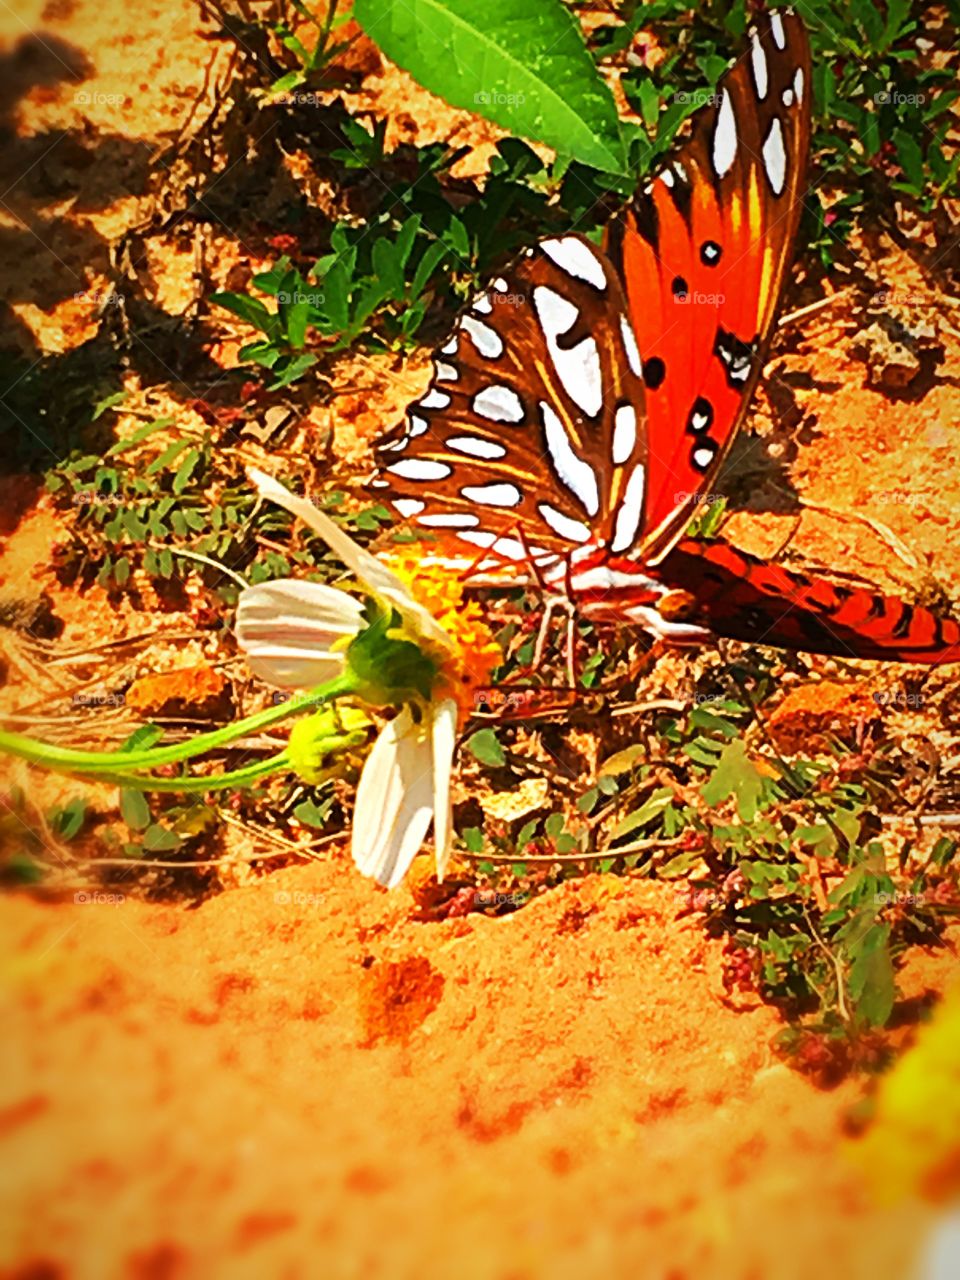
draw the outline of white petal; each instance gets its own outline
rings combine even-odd
[[[311,687],[333,678],[343,670],[343,650],[332,651],[334,644],[356,634],[362,626],[362,607],[354,597],[324,584],[287,580],[281,580],[248,588],[240,593],[237,610],[236,635],[238,643],[255,675],[269,684],[287,688]]]
[[[453,833],[450,786],[457,727],[458,709],[455,700],[447,699],[432,708],[432,741],[434,808],[434,835],[437,878],[439,882],[443,881],[451,850]]]
[[[434,797],[432,743],[424,726],[415,725],[410,710],[406,708],[380,733],[364,766],[357,792],[352,837],[352,853],[356,865],[363,874],[375,877],[381,885],[391,889],[400,883],[421,846],[433,816]]]
[[[262,497],[274,502],[300,519],[318,534],[370,592],[390,602],[417,627],[418,631],[439,645],[450,647],[449,636],[435,621],[431,613],[413,599],[405,585],[379,560],[360,547],[324,513],[307,500],[294,494],[274,478],[254,468],[248,468],[248,475]]]

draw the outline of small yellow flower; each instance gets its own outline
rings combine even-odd
[[[465,588],[462,581],[437,567],[423,565],[413,556],[389,556],[388,562],[394,573],[405,585],[414,599],[430,610],[439,625],[449,638],[450,644],[446,652],[436,655],[442,680],[462,711],[474,708],[474,690],[489,685],[492,673],[503,660],[502,652],[477,602],[463,602]]]

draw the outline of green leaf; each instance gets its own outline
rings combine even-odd
[[[145,831],[143,842],[143,849],[147,852],[159,852],[172,851],[180,848],[183,842],[175,832],[159,824],[152,824]]]
[[[544,825],[545,834],[551,839],[556,840],[563,833],[565,824],[563,815],[558,813],[548,815]]]
[[[227,292],[216,292],[210,295],[210,302],[231,312],[260,330],[274,342],[280,338],[280,326],[279,317],[270,311],[262,301],[249,295]]]
[[[182,494],[190,480],[201,456],[199,449],[193,446],[184,456],[180,462],[172,483],[172,489],[175,494]]]
[[[143,831],[151,824],[151,815],[149,805],[142,792],[128,788],[120,789],[119,803],[121,815],[124,821],[132,831]]]
[[[161,726],[147,724],[141,726],[134,730],[121,746],[119,750],[131,752],[149,749],[158,743],[165,733]]]
[[[165,417],[147,423],[138,428],[129,436],[114,443],[106,452],[107,457],[116,456],[135,447],[154,433],[169,427],[174,421],[174,417]]]
[[[876,925],[865,934],[858,946],[849,972],[848,985],[858,1013],[874,1026],[884,1026],[891,1015],[896,997],[896,985],[894,969],[889,946],[890,927],[886,925]]]
[[[598,779],[608,777],[612,778],[629,772],[637,766],[649,753],[649,749],[646,744],[636,743],[606,758],[598,769]]]
[[[896,147],[898,162],[904,173],[911,189],[918,193],[923,191],[925,185],[923,152],[919,144],[913,136],[905,131],[897,129],[892,137]]]
[[[146,475],[155,475],[158,471],[168,468],[191,444],[190,439],[182,439],[169,444],[146,468]]]
[[[516,842],[516,848],[519,852],[534,838],[539,822],[539,818],[534,818],[525,823],[518,835]]]
[[[756,817],[763,790],[764,778],[750,759],[743,739],[736,739],[724,747],[712,776],[701,789],[702,798],[714,808],[732,795],[736,797],[738,813],[743,822],[752,822]]]
[[[293,814],[296,819],[305,825],[315,828],[324,828],[333,804],[333,796],[318,805],[311,799],[304,800],[294,808]]]
[[[673,803],[675,796],[674,792],[669,788],[659,788],[651,795],[643,805],[620,822],[614,830],[612,838],[617,839],[630,834],[662,816],[666,809]]]
[[[277,390],[291,384],[317,362],[317,357],[313,355],[304,353],[297,356],[289,361],[284,367],[277,378],[269,385],[268,390]]]
[[[121,403],[126,399],[128,394],[124,389],[108,396],[97,403],[93,410],[91,417],[91,421],[97,421],[108,409],[112,408]]]
[[[598,787],[592,787],[577,800],[577,807],[580,812],[586,814],[590,814],[593,810],[599,797],[600,792]]]
[[[688,851],[674,857],[660,867],[657,874],[660,879],[672,879],[681,877],[686,875],[702,861],[702,853],[695,851]]]
[[[601,171],[625,174],[626,159],[615,102],[587,50],[578,22],[559,0],[403,0],[355,0],[354,17],[390,59],[411,73],[419,82],[452,105],[474,111],[513,133],[534,138]]]
[[[468,739],[466,746],[480,763],[492,767],[502,767],[506,762],[506,757],[502,746],[492,728],[485,728],[476,732]]]
[[[65,840],[70,840],[79,833],[85,820],[87,808],[87,802],[83,799],[78,797],[56,811],[52,819],[52,824],[57,833]]]
[[[468,851],[475,854],[479,854],[483,851],[484,845],[484,839],[482,830],[477,827],[466,828],[462,834],[463,841]]]

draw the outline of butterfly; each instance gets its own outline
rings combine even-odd
[[[791,10],[762,13],[749,31],[746,51],[722,77],[711,100],[693,116],[691,133],[607,228],[601,248],[575,232],[541,240],[472,302],[435,356],[434,375],[427,393],[409,407],[405,421],[380,443],[373,489],[418,530],[460,546],[487,581],[523,564],[549,589],[563,594],[585,615],[631,622],[676,643],[698,643],[713,633],[752,642],[850,656],[933,662],[960,659],[960,625],[868,589],[805,576],[746,555],[724,541],[700,542],[684,535],[742,426],[767,350],[798,233],[811,131],[811,58],[804,25]]]

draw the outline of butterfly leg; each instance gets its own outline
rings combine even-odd
[[[569,664],[571,645],[576,616],[574,603],[565,595],[554,594],[547,597],[544,607],[544,611],[539,630],[532,663],[534,669],[539,668],[543,659],[549,634],[551,623],[555,614],[565,610],[568,614],[568,626],[567,655]]]

